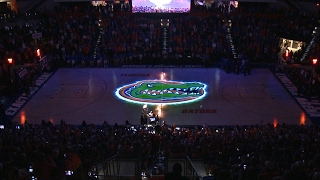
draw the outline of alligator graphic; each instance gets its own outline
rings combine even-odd
[[[204,97],[206,93],[205,89],[206,85],[200,82],[182,82],[174,81],[152,80],[146,80],[140,81],[135,83],[124,86],[118,89],[116,93],[119,98],[130,101],[140,103],[163,104],[169,104],[189,102],[194,101],[200,99]]]

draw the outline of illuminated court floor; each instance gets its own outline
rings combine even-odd
[[[41,123],[42,120],[51,121],[55,124],[59,124],[61,119],[65,120],[68,124],[78,125],[85,121],[89,124],[102,125],[105,120],[111,125],[117,123],[121,125],[127,120],[132,124],[139,124],[143,105],[147,105],[148,110],[160,115],[160,121],[165,120],[167,124],[188,125],[250,125],[271,123],[302,124],[311,124],[311,122],[300,107],[269,69],[253,69],[251,75],[247,76],[232,74],[227,74],[222,70],[218,68],[119,68],[66,68],[57,70],[48,80],[16,114],[12,121],[22,123],[26,120],[30,123]],[[139,88],[142,81],[149,90],[135,91],[147,94],[140,97],[125,97],[120,98],[116,96],[118,90],[127,96],[134,92],[134,88]],[[147,103],[141,97],[146,97],[153,95],[154,99]],[[152,81],[164,84],[161,91]],[[170,97],[163,98],[166,93],[177,94]],[[200,83],[195,85],[189,83]],[[179,97],[185,95],[184,99]]]

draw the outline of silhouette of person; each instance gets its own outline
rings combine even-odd
[[[147,105],[144,105],[142,110],[141,113],[141,117],[140,122],[141,120],[141,125],[146,125],[147,124],[148,114],[147,110],[148,111]]]
[[[172,172],[165,174],[164,179],[167,180],[190,180],[186,177],[181,175],[182,171],[182,165],[180,163],[176,163],[173,165]]]
[[[143,115],[141,115],[140,122],[141,125],[146,125],[147,123],[147,118]]]

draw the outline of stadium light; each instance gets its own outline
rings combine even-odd
[[[285,51],[285,57],[288,58],[289,56],[289,50],[287,48]]]
[[[312,64],[315,65],[317,64],[317,59],[315,58],[313,59],[312,60]]]
[[[9,64],[12,64],[13,63],[13,59],[11,58],[9,58],[7,59]]]
[[[41,55],[40,49],[38,49],[36,50],[36,54],[39,58]]]

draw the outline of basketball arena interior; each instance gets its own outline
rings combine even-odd
[[[171,179],[210,180],[315,180],[320,179],[320,135],[319,131],[320,117],[320,41],[319,36],[320,2],[316,0],[238,0],[116,0],[112,1],[68,0],[0,0],[0,180],[69,180],[101,179],[112,180],[167,180]]]

